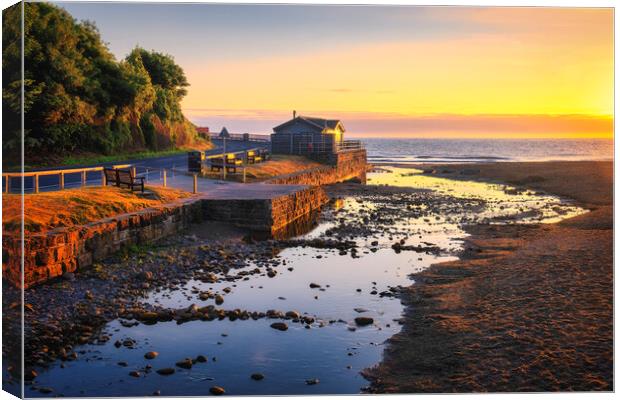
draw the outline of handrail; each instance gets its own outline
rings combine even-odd
[[[21,177],[36,176],[57,175],[62,173],[65,174],[78,173],[85,172],[102,171],[105,167],[102,166],[98,167],[76,168],[72,169],[52,170],[35,171],[27,172],[12,172],[2,173],[2,177]],[[111,166],[111,167],[116,169],[121,168],[128,168],[132,166],[132,164],[120,164]]]
[[[94,172],[101,171],[101,184],[105,186],[105,176],[103,170],[107,167],[100,166],[98,167],[92,167],[68,169],[21,172],[12,172],[2,173],[2,176],[5,181],[5,193],[10,193],[11,189],[11,182],[12,178],[18,178],[33,177],[33,189],[34,193],[39,193],[40,186],[39,185],[39,177],[42,176],[59,175],[59,181],[58,186],[60,190],[63,190],[65,186],[64,176],[71,174],[81,174],[81,185],[86,187],[87,179],[87,172]],[[132,164],[119,164],[118,165],[114,165],[111,167],[117,169],[120,168],[131,168]]]

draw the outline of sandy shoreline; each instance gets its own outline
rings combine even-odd
[[[425,165],[419,168],[434,169],[433,173],[447,178],[502,182],[544,191],[574,200],[592,212],[553,225],[531,226],[479,226],[470,228],[465,251],[460,261],[438,264],[414,277],[416,283],[401,296],[406,308],[403,331],[391,339],[382,363],[366,373],[373,392],[445,392],[562,391],[613,390],[613,162],[547,162],[543,163],[506,163],[454,165]]]

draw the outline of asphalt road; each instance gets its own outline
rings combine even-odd
[[[126,164],[130,164],[136,168],[138,175],[144,175],[148,168],[149,179],[159,179],[161,170],[168,169],[187,170],[187,154],[179,154],[177,155],[134,160],[130,159],[112,162],[95,164],[77,165],[69,167],[51,167],[29,170],[32,171],[44,171],[57,169],[61,168],[67,170],[101,166],[110,167],[113,165]],[[226,152],[237,152],[259,147],[268,148],[271,144],[267,142],[243,141],[226,140]],[[47,175],[39,177],[39,181],[40,191],[58,190],[59,186],[59,175]],[[81,185],[81,173],[65,173],[65,188],[78,187]],[[205,155],[214,155],[223,153],[223,140],[219,139],[212,140],[216,147],[210,150],[205,151]],[[97,171],[91,173],[87,173],[87,185],[97,185],[101,184],[101,173]],[[24,188],[26,192],[33,191],[34,182],[32,177],[25,177]],[[12,192],[19,192],[20,188],[20,178],[12,179],[11,186]],[[2,183],[2,190],[5,191],[5,181],[3,178]]]

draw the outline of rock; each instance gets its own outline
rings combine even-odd
[[[140,319],[144,321],[157,321],[159,317],[159,314],[155,312],[149,311],[145,311],[147,312],[143,312],[140,316]]]
[[[163,369],[158,369],[156,372],[161,375],[169,375],[174,374],[175,371],[174,368],[161,368]]]
[[[41,387],[40,389],[39,387],[39,392],[44,394],[48,394],[53,392],[53,389],[48,387]]]
[[[365,326],[370,325],[374,323],[374,319],[369,317],[356,317],[355,319],[355,323],[360,326]]]
[[[255,373],[251,375],[251,379],[258,381],[264,379],[264,375],[260,373]]]
[[[218,294],[218,295],[215,296],[215,302],[217,305],[221,305],[224,301],[224,300],[223,296],[222,296]]]
[[[75,274],[71,272],[67,272],[62,275],[62,277],[63,279],[69,281],[74,281],[75,279]]]
[[[152,395],[155,396],[159,396],[161,395],[161,391],[159,390],[157,390],[153,392]]]
[[[288,330],[288,325],[285,323],[281,322],[271,323],[271,328],[282,331],[284,331]]]
[[[30,371],[25,371],[24,375],[24,379],[27,381],[31,381],[38,376],[37,372],[34,370],[28,370]]]
[[[132,371],[128,373],[130,374],[129,375],[133,377],[140,377],[141,375],[139,371]]]
[[[315,283],[311,283],[310,282],[309,287],[313,289],[315,288],[319,288],[322,286],[320,285]]]
[[[296,311],[290,311],[286,312],[285,316],[292,319],[299,319],[300,317],[300,313]]]
[[[159,354],[160,353],[153,351],[149,351],[151,352],[147,352],[144,356],[144,358],[148,359],[152,359],[156,358]]]
[[[183,360],[177,362],[176,365],[177,366],[181,368],[187,369],[191,369],[193,364],[191,359],[189,358],[187,358]]]
[[[363,308],[354,308],[354,311],[358,312],[356,313],[361,313],[368,312],[368,310]]]
[[[123,367],[127,367],[128,365],[128,363],[124,361],[120,361],[116,364]]]
[[[208,360],[205,356],[201,355],[198,355],[195,360],[197,362],[203,363],[208,361]]]
[[[143,272],[139,272],[136,276],[137,280],[144,281],[149,281],[153,279],[153,273],[149,271],[141,271]]]
[[[320,382],[319,379],[315,378],[313,379],[309,379],[304,382],[308,385],[315,385],[319,383]]]
[[[209,389],[209,390],[211,394],[216,395],[221,395],[225,394],[225,389],[221,387],[217,386],[214,386]]]
[[[87,290],[84,295],[84,298],[88,300],[92,300],[94,297],[94,295],[88,290]]]

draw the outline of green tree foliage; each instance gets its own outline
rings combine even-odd
[[[107,154],[121,150],[162,150],[189,143],[197,137],[195,127],[184,118],[179,103],[187,92],[188,82],[184,73],[171,56],[136,47],[121,63],[117,61],[102,41],[97,28],[90,22],[78,22],[65,10],[47,3],[25,3],[24,83],[25,97],[24,101],[25,119],[24,140],[26,155],[55,155],[73,152],[89,152]],[[13,7],[6,10],[3,15],[3,110],[9,117],[4,125],[5,139],[3,143],[4,154],[16,153],[20,143],[20,127],[18,123],[21,106],[20,41],[20,7]]]

